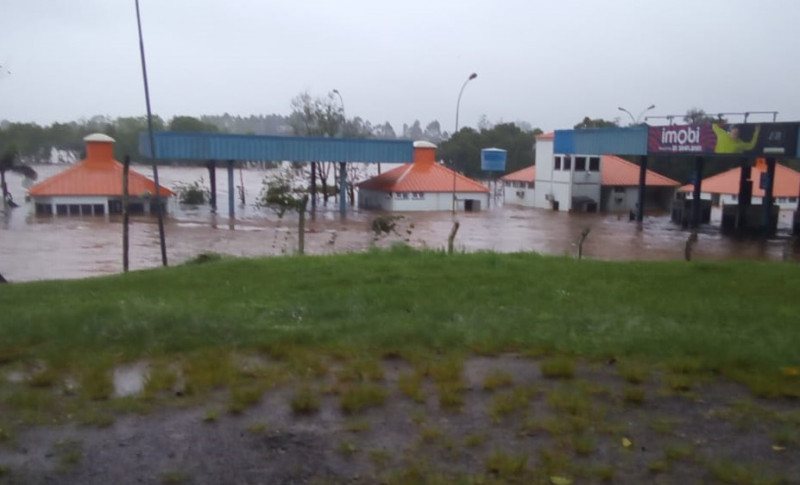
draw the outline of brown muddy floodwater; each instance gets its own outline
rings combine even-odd
[[[533,251],[545,254],[574,255],[581,232],[588,227],[591,231],[584,246],[584,257],[608,260],[683,260],[687,231],[671,223],[666,214],[647,217],[641,229],[624,215],[555,213],[545,210],[494,206],[487,212],[458,214],[461,226],[456,239],[456,248],[466,251],[490,250],[500,252]],[[122,272],[121,217],[35,217],[29,203],[0,215],[0,273],[9,281],[78,278]],[[267,171],[251,168],[241,171],[247,205],[237,202],[235,220],[228,219],[227,176],[223,169],[217,173],[219,209],[215,215],[208,206],[192,207],[172,203],[165,224],[169,264],[178,264],[202,252],[215,252],[239,256],[261,256],[293,253],[297,248],[296,216],[287,216],[281,221],[273,211],[253,206]],[[338,212],[338,205],[333,199],[307,223],[306,251],[309,255],[366,250],[374,243],[369,224],[378,212],[351,210],[343,219]],[[788,245],[791,213],[781,213],[778,236],[768,241],[738,240],[719,234],[719,211],[714,212],[711,226],[703,226],[693,252],[694,259],[721,260],[727,259],[798,260],[800,255]],[[397,225],[398,234],[382,238],[376,245],[384,247],[403,240],[416,248],[444,248],[452,223],[450,212],[403,213]],[[132,217],[130,253],[131,269],[151,268],[161,265],[156,218]],[[171,188],[177,183],[208,179],[207,169],[198,167],[162,167],[159,172],[161,184]],[[10,174],[8,184],[16,202],[23,202],[26,194],[20,177]],[[67,168],[63,166],[41,166],[37,168],[41,180]],[[151,176],[149,167],[135,166],[136,170]],[[236,171],[236,185],[240,185],[240,172]]]

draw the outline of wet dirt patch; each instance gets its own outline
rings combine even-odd
[[[297,484],[308,483],[421,483],[435,479],[442,483],[456,483],[461,479],[507,483],[546,483],[551,476],[564,477],[576,483],[730,483],[731,477],[774,479],[779,483],[798,483],[800,415],[793,400],[757,400],[742,386],[712,377],[696,380],[688,392],[674,392],[664,385],[668,373],[655,368],[644,381],[633,385],[617,367],[625,362],[602,363],[577,361],[573,377],[546,378],[541,372],[542,359],[503,355],[467,358],[454,376],[461,379],[463,403],[459,408],[443,407],[437,393],[443,370],[429,366],[430,374],[422,378],[423,401],[416,401],[400,390],[401,377],[427,365],[424,361],[411,363],[401,359],[380,360],[381,373],[352,374],[351,370],[368,368],[339,363],[322,376],[304,375],[265,390],[262,398],[236,415],[226,411],[226,391],[191,398],[174,397],[150,415],[122,414],[109,426],[56,425],[14,426],[14,446],[0,444],[0,465],[7,471],[0,483],[163,483],[176,478],[183,483]],[[341,407],[341,389],[360,384],[362,378],[387,392],[384,403],[347,413]],[[292,412],[291,400],[300,385],[320,394],[319,410],[301,415]],[[235,360],[246,369],[270,364],[259,357],[238,356]],[[120,368],[145,379],[146,363]],[[628,388],[641,389],[643,400],[624,398]],[[509,375],[496,387],[484,385],[495,375]],[[261,374],[255,371],[250,379],[257,382]],[[125,389],[137,388],[138,380]]]

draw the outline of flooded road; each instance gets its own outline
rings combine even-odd
[[[533,251],[545,254],[575,255],[577,241],[585,228],[592,229],[584,246],[584,257],[611,260],[679,260],[684,258],[684,247],[688,232],[669,222],[668,216],[647,217],[641,229],[625,217],[609,214],[568,214],[509,206],[496,208],[494,203],[491,211],[458,214],[461,227],[456,238],[456,249],[466,251],[492,250],[500,252]],[[23,204],[25,193],[20,176],[9,174],[8,187],[21,207],[0,215],[0,272],[8,281],[25,281],[45,279],[79,278],[122,272],[121,217],[35,217],[29,204]],[[247,204],[241,205],[237,199],[235,220],[228,219],[227,174],[220,168],[217,173],[219,209],[214,214],[208,206],[193,207],[172,203],[165,224],[169,264],[179,264],[203,252],[215,252],[239,256],[262,256],[294,253],[297,246],[296,215],[279,219],[274,211],[254,206],[267,171],[251,168],[236,172],[235,184],[244,183]],[[339,215],[337,204],[332,197],[328,205],[307,222],[306,251],[309,255],[366,250],[374,244],[382,248],[402,240],[416,248],[444,248],[452,224],[451,213],[403,213],[397,224],[397,233],[375,240],[369,224],[379,214],[373,211],[350,211],[344,219]],[[711,225],[703,228],[693,252],[694,259],[722,260],[726,259],[799,260],[800,254],[790,252],[788,242],[791,213],[781,213],[778,237],[770,241],[736,240],[719,234],[719,211],[714,212]],[[161,264],[156,218],[144,216],[131,218],[130,266],[132,270],[156,267]],[[190,183],[203,178],[207,185],[208,171],[201,167],[160,167],[159,174],[162,185],[172,188],[179,182]],[[40,181],[60,171],[66,166],[41,166],[37,168]],[[151,177],[149,167],[135,166],[135,170]]]

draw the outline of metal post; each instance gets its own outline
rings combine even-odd
[[[207,165],[209,173],[210,193],[210,204],[213,212],[216,212],[217,208],[217,199],[216,176],[216,163],[214,160],[210,160]]]
[[[163,266],[167,266],[168,262],[167,259],[165,235],[163,217],[164,210],[161,204],[160,188],[158,170],[156,163],[157,156],[154,138],[151,107],[150,102],[145,53],[142,33],[140,12],[138,0],[135,2],[140,49],[140,53],[146,102],[147,117],[151,159],[155,186],[155,203],[157,207],[157,215],[160,246]]]
[[[692,219],[691,228],[696,229],[699,227],[701,218],[701,194],[702,176],[704,164],[704,157],[697,157],[695,160],[695,171],[694,176],[695,180],[693,192]]]
[[[234,161],[230,159],[227,163],[228,189],[229,216],[232,220],[235,216],[235,198],[234,175]]]
[[[339,208],[342,215],[346,214],[346,209],[347,205],[346,200],[346,162],[340,162],[339,167],[340,199]]]
[[[129,178],[130,156],[126,154],[123,163],[122,186],[122,206],[123,228],[123,272],[127,273],[129,269],[129,223],[130,219],[129,210]]]
[[[316,179],[317,163],[315,162],[311,162],[311,178],[310,187],[311,209],[312,214],[316,211],[317,201],[316,193],[317,193]]]
[[[646,176],[648,159],[646,155],[640,157],[639,185],[637,197],[637,209],[636,218],[637,222],[641,224],[643,222],[646,181]]]
[[[776,158],[766,158],[767,165],[766,182],[764,189],[763,206],[764,204],[764,217],[763,226],[764,236],[768,237],[772,235],[772,227],[771,220],[773,200],[773,193]]]

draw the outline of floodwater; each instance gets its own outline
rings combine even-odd
[[[569,214],[494,204],[490,211],[457,214],[461,225],[456,240],[456,249],[466,251],[492,250],[500,252],[533,251],[547,254],[574,255],[581,232],[587,228],[592,229],[584,245],[584,257],[608,260],[683,260],[687,231],[671,223],[666,215],[646,217],[641,229],[624,214]],[[121,217],[34,217],[30,203],[17,208],[0,215],[0,273],[9,281],[79,278],[122,272]],[[169,264],[178,264],[206,251],[242,256],[292,254],[297,248],[297,215],[287,215],[282,221],[272,210],[255,207],[253,203],[261,190],[262,181],[269,172],[255,167],[235,172],[235,185],[244,185],[247,204],[242,205],[237,196],[234,220],[228,217],[227,175],[224,169],[217,170],[218,212],[214,214],[208,206],[191,207],[173,203],[165,222]],[[444,248],[452,225],[450,212],[422,213],[403,213],[397,224],[397,233],[385,236],[376,242],[369,223],[379,214],[373,211],[350,210],[344,218],[338,213],[338,203],[332,199],[308,220],[305,246],[307,254],[325,254],[366,250],[373,245],[384,247],[400,240],[419,248]],[[781,213],[778,236],[768,241],[738,240],[719,234],[719,211],[714,211],[711,226],[703,226],[693,250],[694,259],[721,260],[732,259],[779,260],[800,260],[800,255],[789,246],[790,212]],[[161,264],[156,217],[148,216],[131,217],[130,264],[132,270],[156,267]],[[208,181],[208,171],[202,167],[160,167],[159,172],[161,184],[172,188],[179,182]],[[8,187],[18,203],[24,201],[25,192],[20,176],[9,174]],[[63,170],[66,166],[41,166],[37,168],[41,180]],[[150,167],[135,166],[135,170],[150,176]]]

